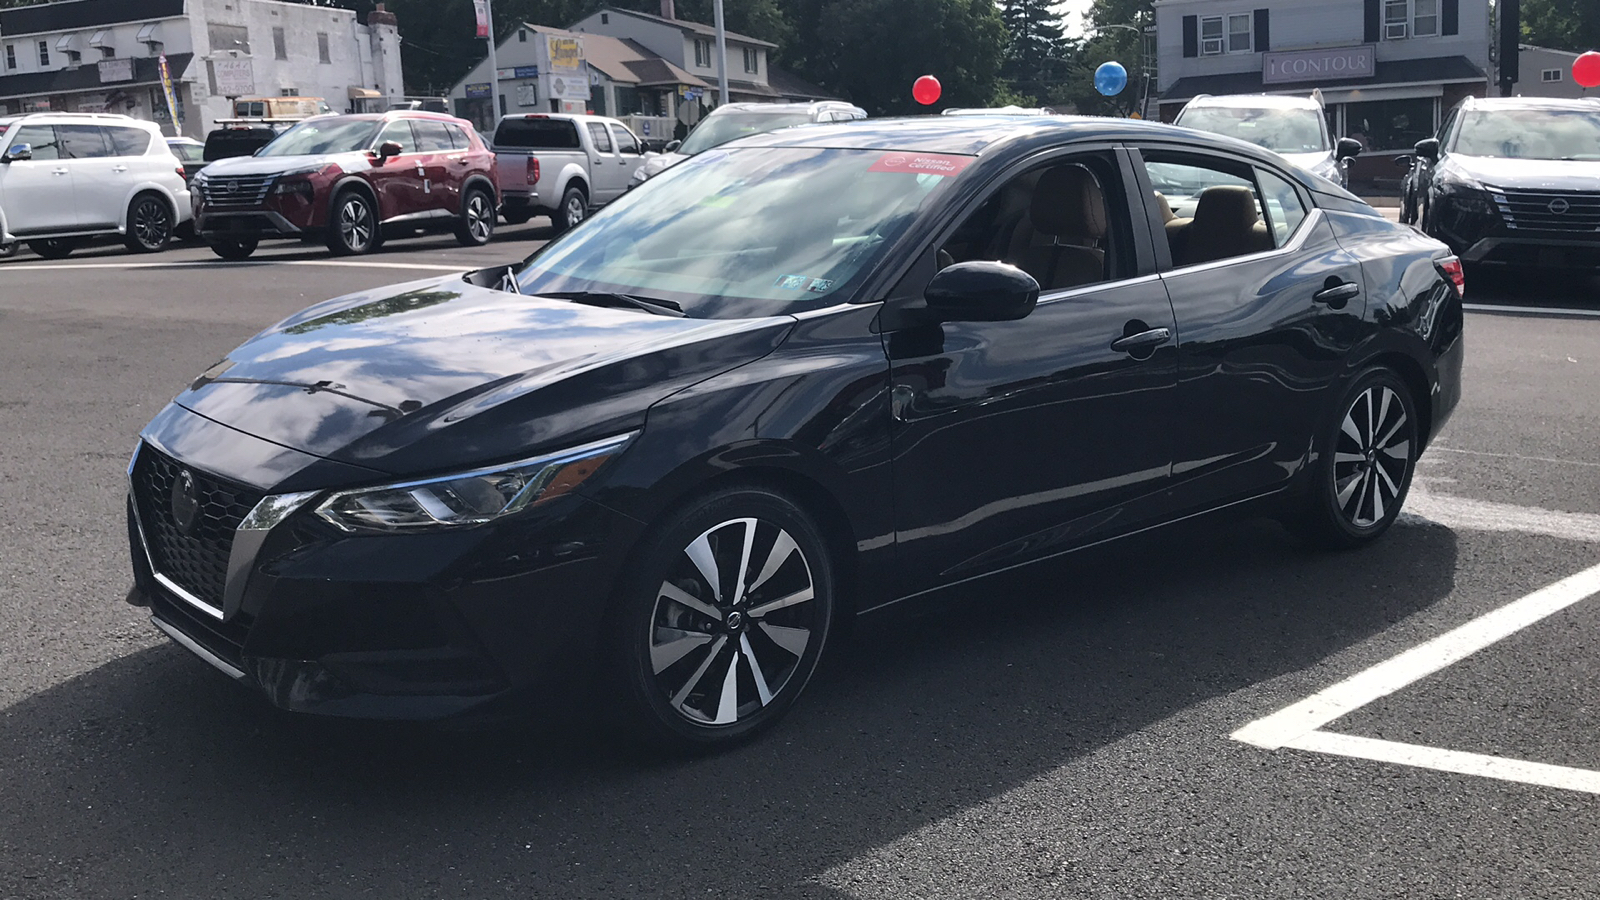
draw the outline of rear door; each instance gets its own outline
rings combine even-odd
[[[425,209],[446,211],[453,215],[460,209],[460,177],[452,174],[450,162],[455,151],[452,139],[443,122],[419,119],[411,122],[418,146],[417,162],[423,173],[422,189],[420,199]]]
[[[616,152],[615,144],[605,123],[594,121],[583,122],[589,138],[589,169],[594,196],[590,200],[596,205],[607,203],[619,195],[628,183],[623,173],[624,162]]]
[[[1310,194],[1281,172],[1234,157],[1143,147],[1137,157],[1144,191],[1158,222],[1173,214],[1155,236],[1165,284],[1177,316],[1180,368],[1173,495],[1180,508],[1208,507],[1281,488],[1308,463],[1313,436],[1325,422],[1331,393],[1360,334],[1365,305],[1364,281],[1359,261],[1340,246],[1329,223],[1310,203]]]
[[[3,204],[8,228],[16,236],[25,237],[29,234],[77,230],[77,216],[72,174],[64,159],[60,139],[54,127],[47,124],[26,124],[13,127],[9,148],[28,144],[32,153],[32,160],[0,163],[0,200]]]
[[[79,227],[86,229],[114,229],[120,221],[136,177],[130,170],[129,160],[117,157],[104,127],[93,124],[57,124],[56,129],[62,140],[67,165],[72,175]]]

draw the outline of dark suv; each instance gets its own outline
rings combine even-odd
[[[1600,99],[1468,98],[1447,116],[1438,136],[1417,143],[1414,157],[1402,157],[1399,162],[1412,166],[1405,183],[1401,221],[1419,226],[1428,234],[1449,244],[1466,263],[1585,269],[1600,267]]]
[[[370,115],[320,116],[296,125],[251,156],[218,160],[196,175],[192,185],[196,231],[224,259],[242,259],[253,253],[262,238],[283,237],[323,240],[336,255],[361,254],[377,249],[386,235],[452,229],[463,246],[482,245],[491,239],[498,205],[494,157],[467,121],[440,114],[407,111]]]

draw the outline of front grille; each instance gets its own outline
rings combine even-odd
[[[251,622],[247,616],[240,615],[225,623],[210,617],[162,590],[157,590],[150,593],[151,612],[158,618],[182,632],[199,645],[230,664],[242,668],[242,649],[249,632]]]
[[[1506,227],[1511,230],[1587,234],[1600,233],[1600,191],[1588,193],[1572,191],[1534,190],[1508,190],[1495,188],[1490,191]]]
[[[199,506],[188,534],[179,527],[173,508],[173,489],[186,467],[148,445],[141,446],[133,474],[133,489],[147,546],[156,571],[204,602],[221,610],[234,531],[263,495],[251,489],[192,468],[188,469],[194,481]]]
[[[199,190],[206,205],[213,209],[234,209],[255,208],[263,206],[276,176],[216,176],[205,179],[199,186]]]

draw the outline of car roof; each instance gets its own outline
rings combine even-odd
[[[1154,140],[1177,141],[1196,148],[1212,148],[1281,166],[1282,157],[1242,140],[1167,124],[1120,118],[1056,115],[1050,116],[985,115],[963,116],[926,116],[856,120],[851,122],[805,125],[739,138],[739,146],[771,146],[904,151],[974,155],[982,155],[994,148],[1015,143],[1045,146],[1081,141]]]
[[[814,112],[824,110],[859,110],[860,108],[844,101],[811,101],[807,102],[781,102],[777,103],[757,102],[743,102],[724,104],[714,109],[709,115],[714,115],[720,112],[734,112],[776,114],[800,112]]]
[[[1554,110],[1558,109],[1595,111],[1600,107],[1599,98],[1588,97],[1582,98],[1505,97],[1482,98],[1470,97],[1464,101],[1464,107],[1471,109],[1541,109]]]
[[[1266,94],[1237,94],[1235,95],[1200,95],[1190,100],[1185,107],[1215,107],[1257,109],[1304,109],[1320,111],[1322,107],[1309,96]]]

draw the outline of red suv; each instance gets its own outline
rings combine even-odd
[[[498,207],[495,159],[468,121],[440,114],[405,110],[377,115],[320,116],[299,123],[251,156],[214,161],[195,176],[191,186],[196,232],[224,259],[242,259],[252,255],[262,237],[322,238],[335,255],[362,254],[376,249],[388,234],[452,229],[463,246],[483,245],[491,239]]]

